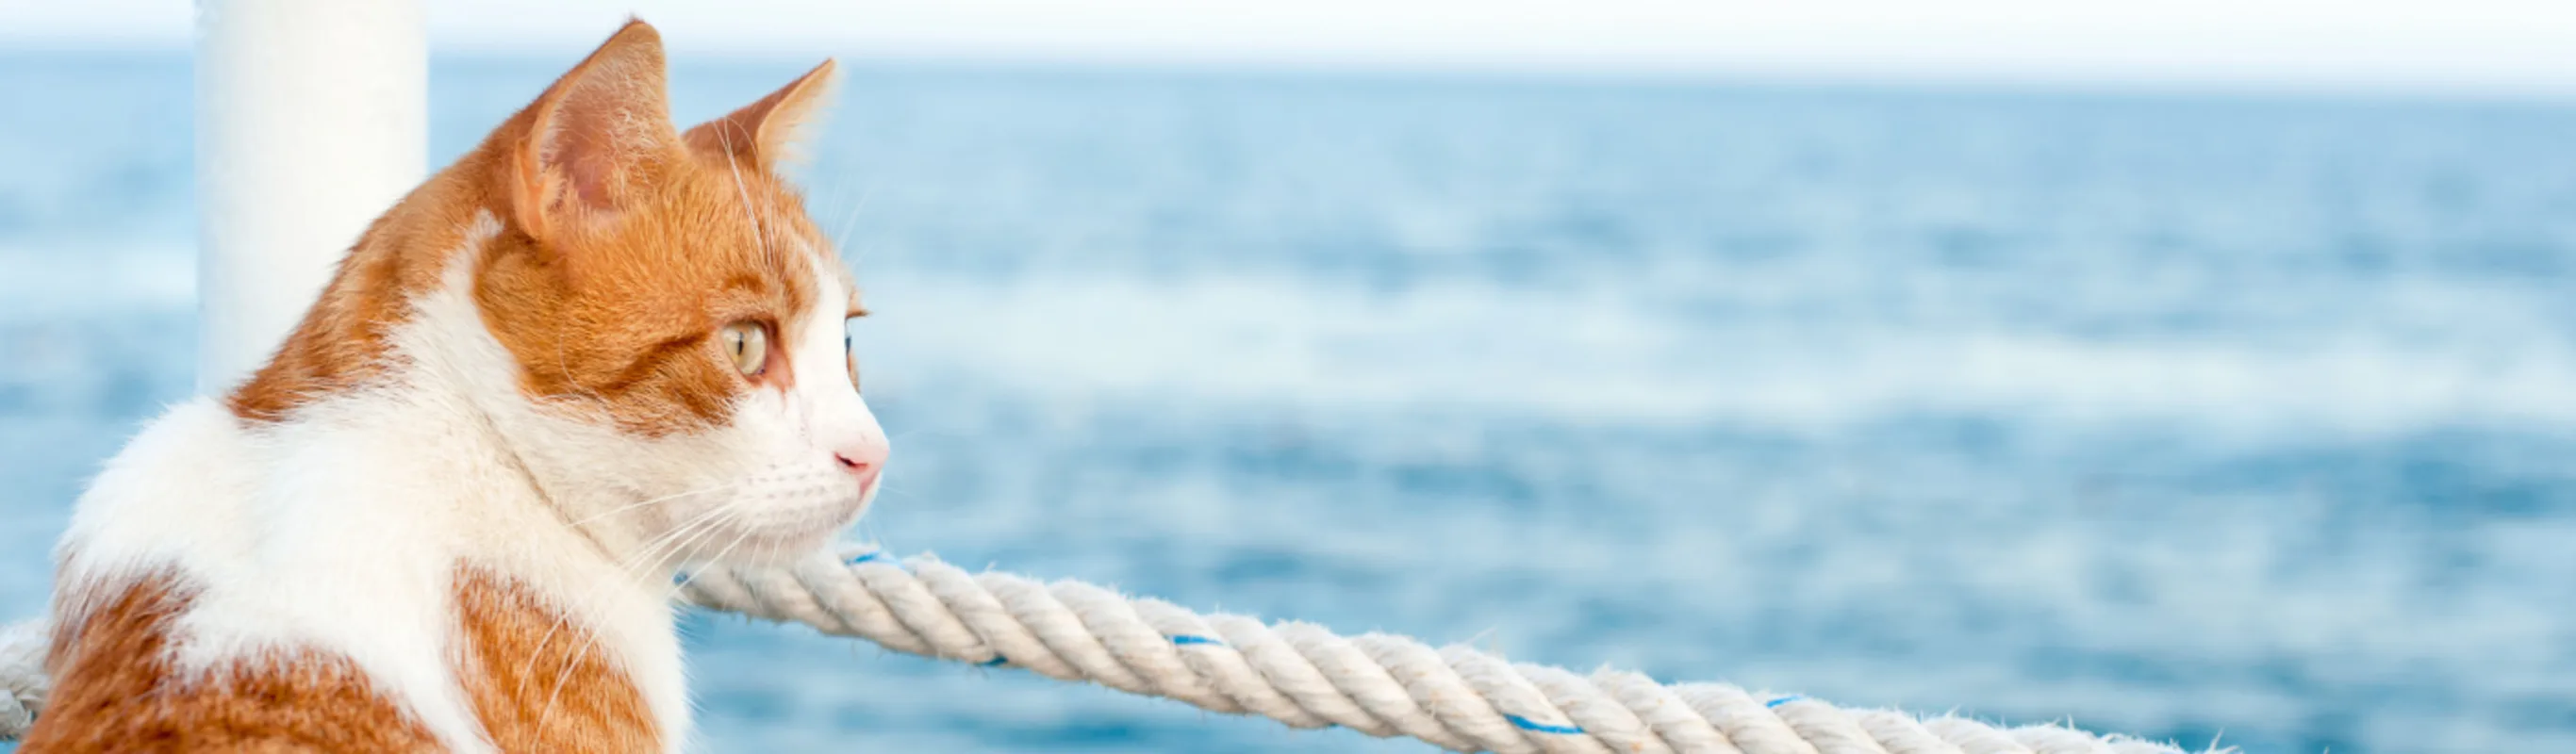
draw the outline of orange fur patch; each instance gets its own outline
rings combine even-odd
[[[373,689],[366,677],[345,659],[309,652],[243,659],[203,677],[179,677],[169,660],[171,623],[190,604],[189,590],[175,577],[164,574],[138,579],[60,629],[48,663],[57,680],[44,711],[19,750],[24,754],[92,752],[261,752],[272,751],[423,752],[440,750],[431,735]]]
[[[437,286],[447,251],[459,243],[471,213],[427,211],[429,207],[461,203],[451,196],[470,193],[470,187],[443,175],[417,190],[398,207],[414,206],[422,211],[390,213],[376,220],[339,264],[334,277],[273,358],[228,396],[227,404],[234,414],[258,422],[284,422],[294,409],[329,395],[353,389],[382,373],[389,334],[409,316],[408,300]]]
[[[506,752],[640,752],[661,750],[659,731],[640,691],[587,627],[566,623],[560,613],[540,603],[535,596],[499,576],[469,569],[458,573],[457,600],[466,647],[460,658],[460,673],[472,705],[497,747]]]
[[[624,214],[616,223],[545,244],[515,233],[487,246],[474,293],[488,328],[521,362],[523,387],[530,396],[601,409],[630,432],[651,436],[721,424],[739,393],[756,385],[792,385],[794,365],[783,348],[773,348],[764,382],[754,384],[735,372],[711,336],[728,322],[754,322],[769,329],[772,344],[788,343],[784,328],[814,294],[812,263],[795,248],[814,236],[800,213],[781,213],[773,207],[795,202],[785,188],[764,176],[745,174],[743,188],[705,170],[680,170],[635,200],[644,207]],[[766,222],[755,223],[740,197],[749,190]]]

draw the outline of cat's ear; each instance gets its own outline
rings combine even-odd
[[[631,20],[598,49],[553,84],[531,107],[508,170],[513,212],[521,227],[540,239],[585,223],[611,218],[633,201],[682,151],[668,114],[664,52],[658,31],[639,20]]]
[[[702,154],[768,169],[792,157],[794,147],[820,123],[820,114],[837,78],[835,62],[829,59],[784,87],[733,112],[690,129],[684,136],[691,149]]]

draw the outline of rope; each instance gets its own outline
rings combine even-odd
[[[864,638],[898,651],[994,667],[1015,667],[1062,680],[1091,682],[1129,693],[1174,699],[1214,712],[1265,716],[1296,728],[1344,727],[1378,737],[1411,737],[1450,750],[1518,754],[1697,753],[1726,754],[2182,754],[2174,746],[2047,725],[2004,728],[1957,716],[1922,718],[1892,710],[1850,710],[1798,695],[1771,695],[1715,683],[1660,684],[1639,673],[1603,669],[1586,676],[1553,667],[1516,663],[1464,645],[1433,648],[1407,637],[1373,633],[1347,638],[1306,622],[1263,623],[1241,615],[1202,615],[1160,600],[1128,597],[1077,580],[1044,584],[1008,573],[973,574],[925,555],[897,561],[871,549],[836,557],[824,552],[788,567],[761,569],[716,568],[683,576],[682,596],[701,606],[812,626],[826,633]],[[0,684],[16,696],[0,699],[0,741],[15,737],[43,694],[33,624],[15,629],[30,638],[22,649],[0,637]]]
[[[31,724],[49,685],[42,667],[48,632],[42,622],[31,621],[11,626],[0,626],[0,741],[17,740]]]
[[[1171,698],[1214,712],[1261,715],[1298,728],[1345,727],[1378,737],[1411,737],[1451,750],[1501,753],[1926,754],[2181,754],[2177,747],[2120,736],[2103,737],[2055,725],[2002,728],[1954,715],[1925,719],[1891,710],[1850,710],[1798,695],[1759,694],[1721,683],[1660,684],[1639,673],[1603,669],[1587,676],[1552,667],[1516,663],[1460,644],[1436,649],[1406,637],[1375,633],[1346,638],[1305,622],[1266,624],[1240,615],[1202,615],[1157,599],[1128,597],[1076,580],[1044,584],[1009,573],[973,574],[925,555],[898,561],[872,550],[857,550],[838,560],[824,554],[778,569],[713,569],[686,577],[683,595],[696,604],[871,640],[890,649],[991,667],[1016,667],[1061,680],[1091,682],[1134,694]]]

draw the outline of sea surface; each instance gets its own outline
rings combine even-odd
[[[858,336],[870,397],[896,441],[889,491],[854,536],[968,565],[1106,583],[1183,604],[1459,642],[1582,670],[1606,664],[1866,705],[2088,727],[2269,753],[2576,752],[2576,108],[2538,104],[1422,76],[979,67],[858,63],[804,177],[816,219],[837,238],[877,311]],[[37,615],[47,599],[48,550],[85,478],[142,422],[191,391],[194,329],[190,71],[180,54],[8,53],[0,66],[0,620]],[[699,613],[685,620],[707,752],[837,751],[1402,752],[1427,747],[1237,719],[1012,672],[917,660],[809,630]],[[565,60],[439,60],[433,68],[433,161],[445,162],[540,89]],[[681,65],[674,106],[685,120],[707,118],[787,81],[801,65]]]

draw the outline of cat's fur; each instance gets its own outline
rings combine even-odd
[[[471,152],[411,193],[365,231],[315,305],[269,363],[227,396],[183,403],[142,431],[85,493],[60,549],[50,703],[21,751],[678,751],[689,738],[689,712],[670,606],[674,570],[692,562],[749,562],[810,553],[858,516],[874,493],[887,442],[858,394],[843,323],[860,312],[852,281],[773,167],[829,88],[831,63],[729,116],[681,133],[668,118],[661,42],[652,27],[633,21]],[[745,322],[764,328],[773,343],[766,368],[746,375],[720,341],[719,328]]]

